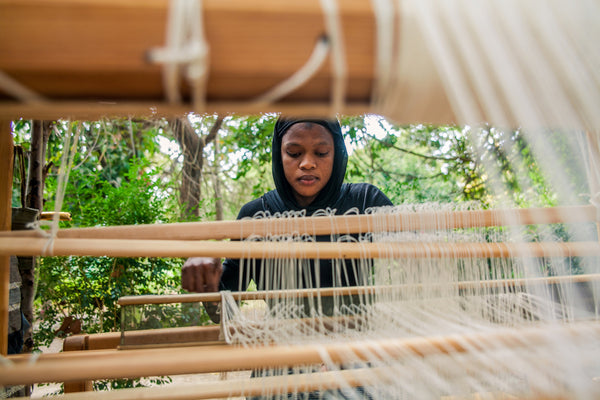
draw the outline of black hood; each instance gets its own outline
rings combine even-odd
[[[341,189],[345,175],[348,156],[341,130],[341,126],[337,120],[332,120],[301,118],[296,119],[280,117],[275,124],[272,142],[272,170],[276,191],[269,192],[264,197],[269,209],[275,212],[283,212],[289,210],[299,210],[306,209],[310,215],[317,210],[333,207],[340,197]],[[300,207],[293,194],[293,189],[286,179],[283,169],[281,151],[281,141],[283,136],[292,125],[301,122],[309,122],[318,124],[326,128],[332,135],[334,142],[334,163],[331,177],[325,186],[310,205],[306,207]]]

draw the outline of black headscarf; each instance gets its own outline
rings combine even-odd
[[[340,197],[342,184],[345,176],[348,156],[341,130],[341,126],[337,120],[331,120],[304,118],[292,118],[280,117],[275,124],[272,142],[272,170],[276,191],[269,192],[264,197],[269,209],[275,212],[283,212],[289,210],[297,210],[306,209],[311,214],[316,210],[334,206]],[[299,206],[293,194],[293,189],[285,177],[283,169],[281,150],[281,139],[293,124],[307,122],[318,124],[324,127],[331,133],[334,143],[334,159],[331,177],[312,203],[306,207]]]

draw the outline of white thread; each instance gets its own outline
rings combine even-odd
[[[386,92],[390,87],[392,80],[394,55],[395,10],[391,0],[371,0],[374,12],[376,25],[376,35],[375,46],[376,50],[375,59],[374,80],[371,103],[376,109],[383,104]]]
[[[180,82],[180,67],[185,65],[185,75],[191,87],[191,94],[194,111],[200,112],[204,107],[206,87],[206,82],[208,75],[208,58],[209,48],[203,31],[202,5],[199,0],[171,0],[166,35],[166,47],[154,49],[148,54],[151,62],[164,64],[163,71],[163,83],[168,103],[181,103],[181,95],[179,90]]]
[[[333,114],[342,112],[345,100],[346,83],[347,75],[344,44],[339,11],[336,0],[321,0],[321,5],[324,13],[326,30],[331,46],[333,81],[331,102]]]
[[[33,352],[28,361],[29,366],[30,365],[32,365],[36,363],[42,353],[40,352],[35,352],[34,354]]]
[[[422,33],[431,49],[431,53],[440,55],[437,60],[438,70],[441,77],[446,92],[453,101],[450,101],[460,122],[476,124],[482,121],[474,99],[470,96],[467,82],[467,78],[460,67],[460,63],[452,52],[451,37],[448,37],[448,32],[444,30],[443,21],[436,19],[437,14],[434,10],[438,7],[431,1],[412,1],[411,4],[419,19],[419,23]]]
[[[600,192],[597,192],[591,196],[590,203],[594,206],[596,207],[596,221],[599,222],[600,222]]]
[[[41,103],[47,101],[44,97],[24,86],[13,78],[8,75],[4,72],[0,70],[0,88],[2,88],[2,91],[9,94],[14,97],[23,102],[32,103]]]
[[[77,150],[77,145],[80,134],[80,126],[78,123],[74,136],[73,144],[71,146],[71,140],[70,129],[66,131],[60,168],[59,169],[55,201],[55,210],[51,221],[41,221],[30,225],[37,232],[42,234],[42,236],[48,239],[42,250],[42,256],[51,256],[54,252],[54,241],[58,233],[60,218],[60,212],[66,191],[69,174],[73,164],[73,160]],[[41,224],[50,226],[50,231],[45,231],[41,229]],[[55,130],[59,131],[55,125]]]
[[[254,100],[254,103],[259,104],[268,104],[277,101],[303,85],[320,69],[328,54],[330,47],[328,40],[325,38],[320,38],[316,44],[309,58],[305,64],[290,77]]]
[[[13,361],[4,356],[0,355],[0,364],[5,366],[6,367],[11,367],[14,365]]]

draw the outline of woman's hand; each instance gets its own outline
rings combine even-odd
[[[208,292],[219,292],[219,284],[222,273],[222,267],[220,259],[203,257],[194,257],[187,260],[182,267],[182,288],[190,292],[197,292],[201,293]]]

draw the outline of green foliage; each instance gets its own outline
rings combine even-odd
[[[354,150],[349,159],[347,177],[350,182],[367,181],[381,188],[395,204],[434,202],[445,203],[475,201],[486,207],[499,206],[548,206],[556,204],[556,196],[533,154],[532,150],[519,130],[506,132],[487,126],[477,129],[426,125],[394,126],[381,117],[367,116],[342,119],[348,141]],[[563,144],[559,148],[567,159],[573,156]],[[584,184],[579,183],[578,189],[583,191]]]
[[[460,201],[483,200],[486,193],[479,184],[481,179],[469,152],[467,136],[457,128],[448,126],[439,127],[420,125],[402,127],[392,125],[380,117],[370,116],[371,125],[344,120],[350,128],[347,133],[351,143],[356,147],[349,159],[347,177],[352,182],[365,181],[372,183],[381,188],[395,204],[433,202],[440,202],[444,203]],[[374,128],[373,121],[378,125]],[[378,136],[373,130],[379,131]]]
[[[252,197],[256,197],[273,188],[271,172],[271,139],[275,121],[277,115],[267,114],[266,115],[254,116],[242,118],[236,118],[227,122],[227,129],[228,133],[223,142],[222,152],[231,158],[235,157],[237,159],[236,172],[233,180],[239,180],[247,176],[253,176],[252,190],[251,193]]]
[[[94,391],[111,390],[123,389],[130,388],[138,388],[153,385],[167,384],[172,382],[172,378],[168,377],[155,377],[148,379],[128,379],[108,380],[94,381],[93,384]]]
[[[181,303],[179,304],[158,304],[130,305],[122,308],[123,312],[123,328],[124,332],[147,329],[155,329],[205,325],[209,322],[209,317],[204,311],[204,306],[200,303]],[[125,344],[127,344],[127,333],[125,333]]]
[[[40,326],[36,334],[37,344],[49,344],[54,337],[56,326],[69,316],[80,321],[84,332],[90,333],[120,330],[120,312],[116,305],[117,299],[125,295],[171,293],[180,286],[180,270],[181,260],[154,258],[68,257],[47,257],[40,260],[38,298],[41,303]],[[73,226],[93,226],[146,224],[165,221],[166,202],[152,184],[153,174],[139,160],[131,160],[129,164],[131,169],[125,173],[120,185],[116,186],[105,181],[100,176],[84,174],[82,170],[72,171],[64,203],[73,214]]]

